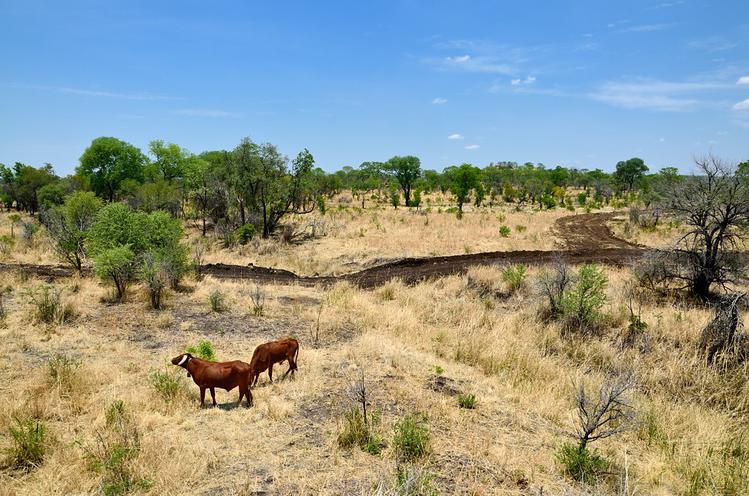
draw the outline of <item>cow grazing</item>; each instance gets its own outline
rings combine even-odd
[[[251,385],[256,385],[260,374],[267,369],[270,382],[272,382],[272,375],[273,365],[287,360],[289,364],[289,368],[283,376],[284,379],[291,372],[293,375],[297,369],[297,361],[299,345],[297,340],[292,338],[286,338],[279,340],[270,342],[259,345],[254,352],[250,364],[252,375]]]
[[[241,406],[242,398],[246,396],[248,408],[254,403],[250,388],[251,370],[250,365],[243,361],[212,362],[194,357],[188,352],[172,359],[172,364],[186,369],[188,374],[200,388],[200,397],[201,407],[204,407],[205,390],[209,388],[214,406],[216,405],[215,388],[219,388],[231,391],[234,387],[239,387],[239,399],[236,406]]]

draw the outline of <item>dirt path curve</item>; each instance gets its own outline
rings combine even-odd
[[[415,258],[408,258],[388,263],[346,275],[313,277],[299,276],[290,271],[262,267],[220,264],[201,265],[201,273],[218,278],[250,280],[260,284],[294,284],[306,286],[327,285],[343,280],[364,288],[377,287],[396,277],[407,283],[414,283],[424,279],[466,272],[471,266],[493,264],[513,264],[540,265],[547,264],[559,258],[571,264],[596,263],[619,266],[629,265],[643,254],[643,248],[615,237],[606,224],[616,213],[593,213],[566,216],[556,220],[555,231],[567,246],[566,250],[497,251],[462,255]],[[58,265],[0,264],[0,271],[17,271],[50,279],[73,275],[69,267]]]

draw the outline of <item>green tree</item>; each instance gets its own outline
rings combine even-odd
[[[625,161],[621,161],[616,164],[616,170],[613,175],[615,183],[623,190],[626,189],[627,193],[633,191],[638,183],[643,177],[645,173],[649,170],[642,159],[638,158],[632,158]]]
[[[38,211],[40,206],[39,197],[39,192],[46,186],[56,182],[60,179],[55,175],[51,165],[47,164],[41,167],[37,168],[20,163],[16,163],[14,167],[11,181],[13,182],[12,188],[16,205],[19,210],[24,210],[33,214]]]
[[[448,182],[450,191],[454,194],[458,205],[459,212],[462,213],[464,204],[468,199],[471,192],[480,185],[479,179],[481,170],[467,163],[458,167],[454,166],[448,168],[443,172]]]
[[[420,178],[421,174],[420,158],[413,156],[394,156],[385,164],[384,169],[388,174],[396,180],[403,192],[406,206],[410,206],[411,194],[412,189],[416,180]]]
[[[358,169],[351,171],[351,182],[350,186],[353,194],[357,194],[361,200],[361,207],[365,209],[365,200],[368,194],[382,187],[384,181],[383,172],[384,163],[376,162],[363,162]]]
[[[87,234],[94,222],[97,213],[102,207],[102,201],[91,192],[76,192],[67,197],[63,205],[45,211],[42,216],[42,220],[54,242],[54,249],[60,257],[71,265],[81,274],[83,262],[86,256],[85,243]]]
[[[132,280],[135,262],[135,256],[129,246],[125,245],[121,245],[106,249],[94,256],[95,272],[101,279],[108,279],[112,281],[115,287],[117,300],[122,301],[126,293],[127,288]]]
[[[149,150],[154,157],[154,159],[151,164],[157,173],[158,177],[166,181],[171,181],[180,179],[184,176],[186,163],[189,159],[191,155],[188,151],[181,148],[177,145],[173,143],[167,143],[162,140],[155,140],[150,142],[149,146]]]
[[[115,200],[120,189],[121,183],[129,178],[142,183],[144,176],[144,167],[147,159],[139,149],[132,145],[113,137],[102,137],[94,139],[91,144],[84,152],[81,157],[77,172],[88,180],[94,192],[99,196],[111,202]]]

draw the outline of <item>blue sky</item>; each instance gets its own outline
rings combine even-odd
[[[618,160],[640,155],[653,170],[670,165],[690,172],[692,155],[711,151],[731,160],[749,160],[749,2],[681,0],[610,2],[593,1],[501,2],[497,1],[239,2],[138,2],[0,0],[0,163],[52,163],[60,174],[72,172],[84,148],[97,136],[115,136],[145,149],[151,139],[165,139],[195,152],[233,148],[243,136],[275,143],[290,157],[306,146],[326,171],[407,153],[419,156],[425,169],[467,162],[482,166],[492,161],[507,160],[612,170]]]

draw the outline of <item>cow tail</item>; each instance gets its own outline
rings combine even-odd
[[[298,361],[299,349],[299,345],[297,345],[297,348],[295,352],[295,356],[294,361],[295,359],[295,365],[297,365]]]

